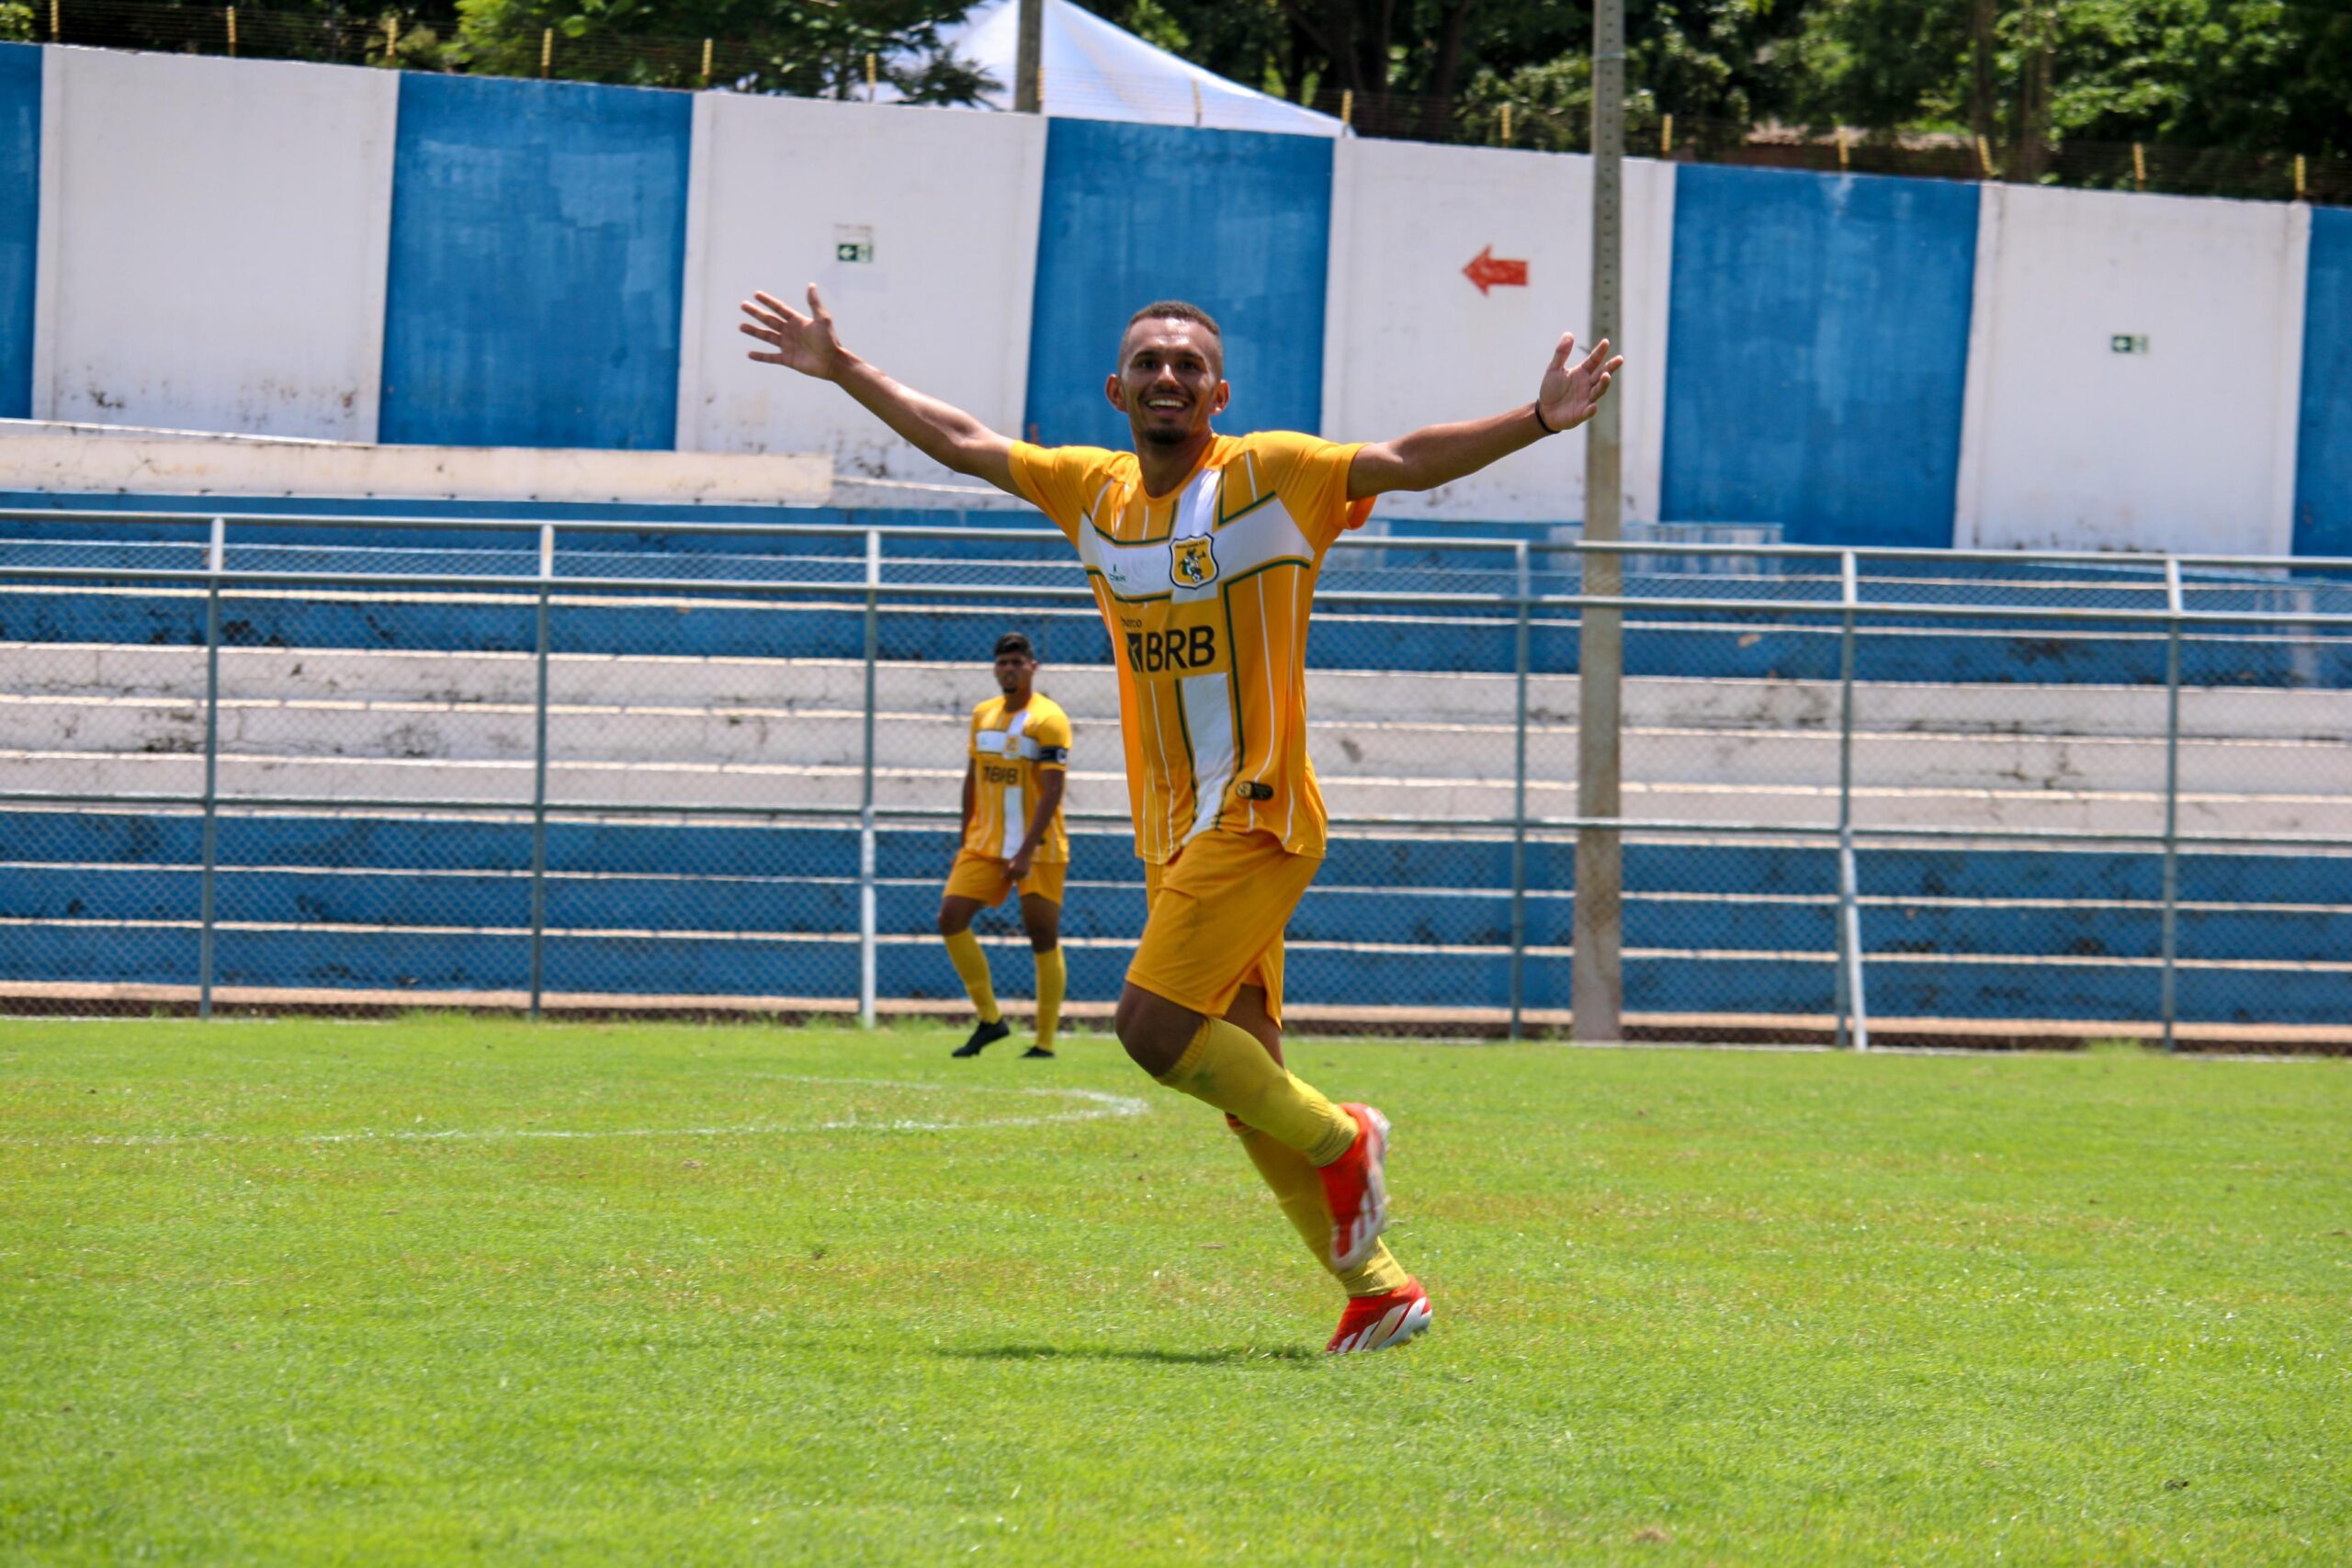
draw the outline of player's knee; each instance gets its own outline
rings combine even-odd
[[[1130,986],[1123,994],[1114,1014],[1114,1031],[1132,1060],[1157,1077],[1173,1068],[1202,1023],[1199,1015]]]
[[[1025,922],[1025,928],[1034,953],[1045,953],[1054,951],[1058,945],[1057,921],[1047,919]]]
[[[937,931],[942,937],[956,935],[969,927],[970,918],[966,912],[943,905],[937,916]]]

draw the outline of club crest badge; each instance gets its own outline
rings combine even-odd
[[[1171,542],[1170,581],[1177,588],[1203,587],[1214,581],[1218,574],[1218,566],[1213,551],[1213,537],[1205,536],[1176,539]]]

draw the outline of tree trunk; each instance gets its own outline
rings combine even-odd
[[[1998,139],[1996,71],[1997,48],[1995,28],[1998,0],[1973,0],[1972,30],[1972,70],[1969,112],[1971,130],[1983,146],[1990,149]]]
[[[1461,43],[1467,14],[1475,0],[1455,0],[1445,20],[1440,38],[1439,52],[1430,83],[1430,95],[1423,106],[1420,133],[1425,140],[1442,141],[1449,137],[1461,51]]]

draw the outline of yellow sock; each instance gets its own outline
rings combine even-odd
[[[1173,1067],[1158,1078],[1160,1083],[1204,1101],[1304,1155],[1310,1166],[1320,1168],[1339,1158],[1353,1142],[1357,1131],[1353,1120],[1317,1090],[1285,1070],[1253,1034],[1223,1019],[1207,1019]]]
[[[1263,1134],[1227,1118],[1250,1158],[1310,1252],[1333,1274],[1350,1297],[1385,1294],[1402,1287],[1409,1277],[1383,1243],[1376,1241],[1370,1256],[1354,1269],[1344,1271],[1330,1269],[1330,1220],[1318,1175],[1303,1156]]]
[[[993,991],[992,979],[987,956],[978,938],[968,927],[944,939],[951,960],[974,1004],[981,1023],[993,1024],[1001,1021],[1001,1014]]]
[[[1035,954],[1036,987],[1036,1047],[1047,1051],[1054,1049],[1058,1017],[1066,988],[1066,964],[1062,951],[1057,948]]]

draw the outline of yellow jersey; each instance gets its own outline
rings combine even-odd
[[[1067,771],[1072,740],[1071,724],[1065,711],[1050,699],[1034,692],[1026,706],[1008,712],[1003,696],[985,700],[972,710],[968,753],[975,784],[975,806],[961,845],[967,852],[1009,861],[1023,846],[1035,809],[1039,775],[1047,770]],[[1067,863],[1069,848],[1062,810],[1058,805],[1032,858],[1035,863]]]
[[[1313,593],[1326,551],[1340,534],[1363,523],[1373,503],[1347,500],[1348,470],[1358,448],[1290,432],[1214,437],[1198,468],[1170,496],[1146,496],[1134,453],[1012,443],[1010,458],[1016,483],[1076,544],[1113,642],[1137,855],[1165,864],[1201,832],[1271,832],[1293,853],[1323,855],[1328,818],[1308,756],[1304,661]]]

